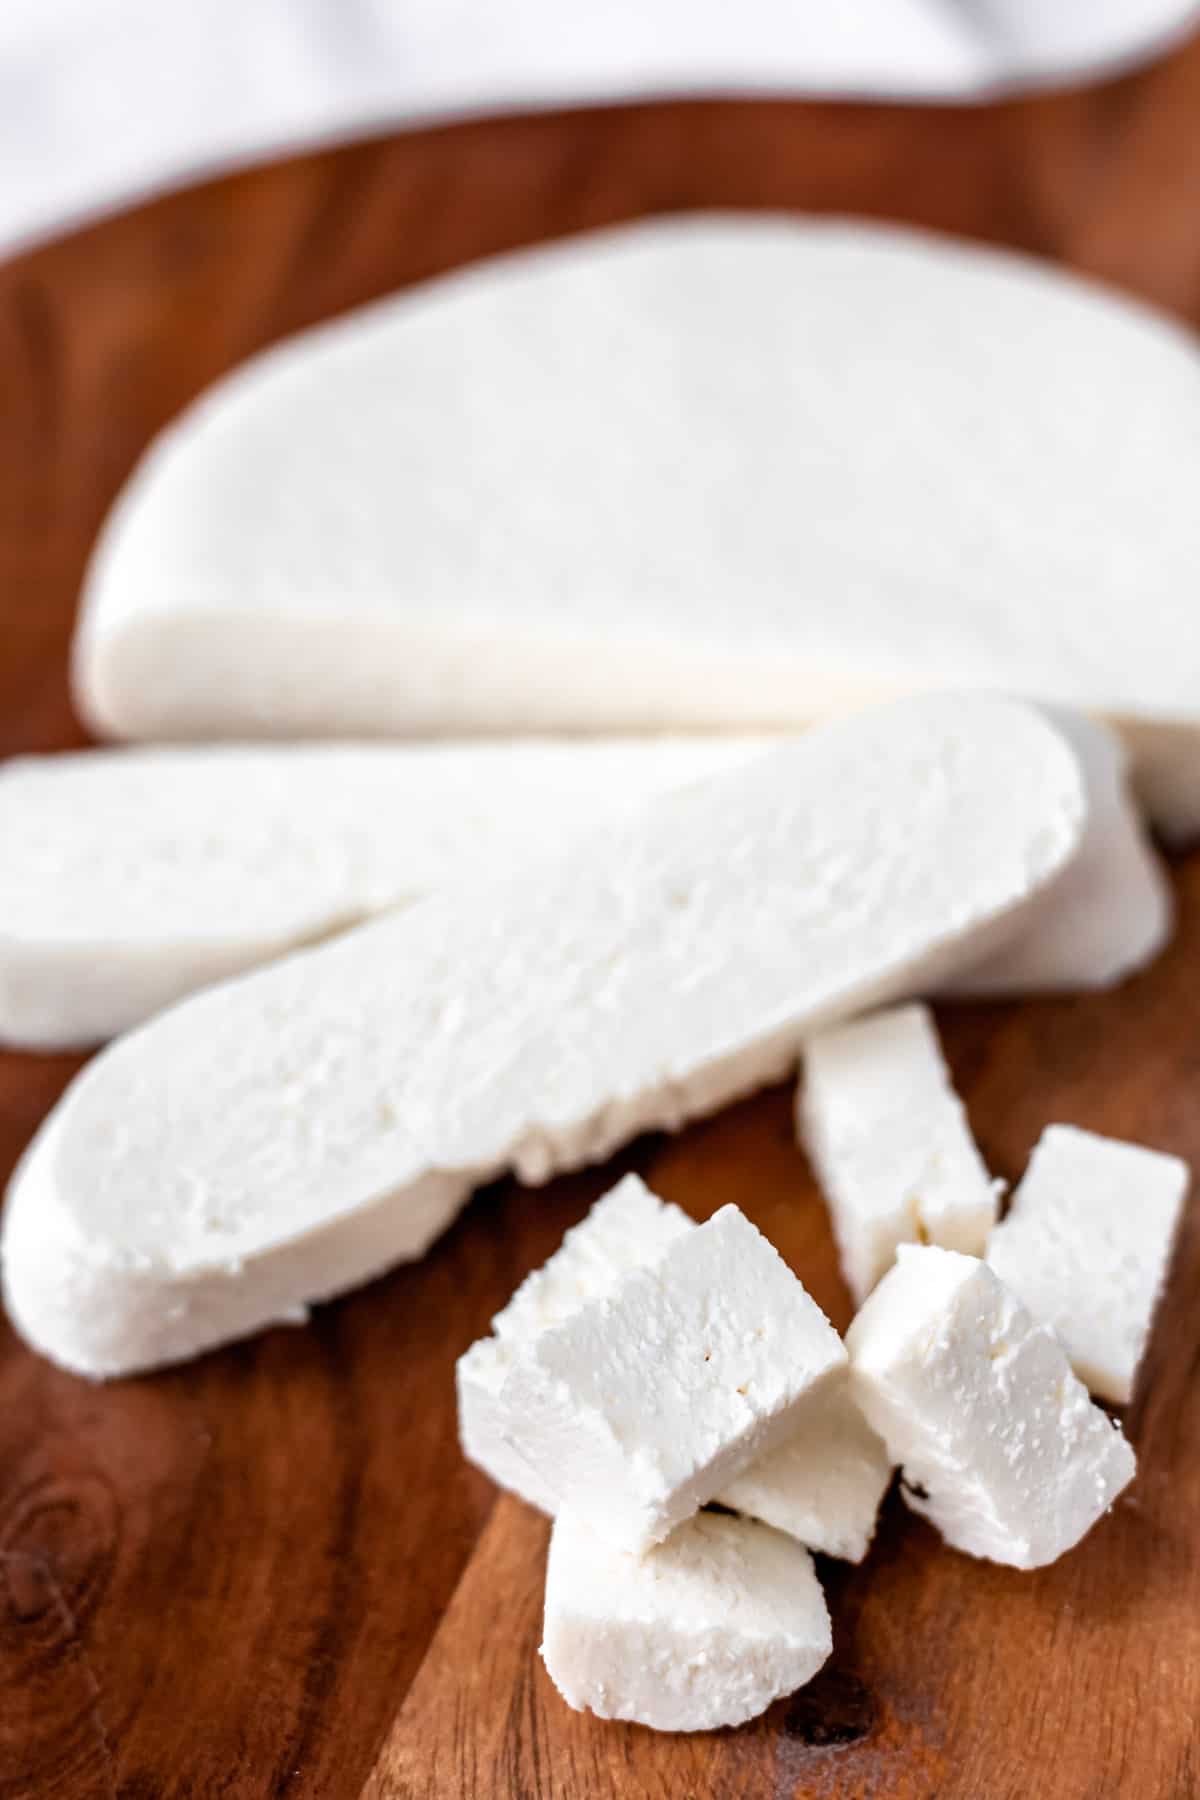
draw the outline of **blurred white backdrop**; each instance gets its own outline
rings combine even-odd
[[[1097,74],[1160,50],[1200,14],[1194,0],[596,0],[584,7],[565,0],[134,0],[0,0],[0,253],[166,187],[285,151],[411,123],[498,111],[681,93],[855,95],[959,99]]]

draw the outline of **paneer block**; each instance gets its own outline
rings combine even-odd
[[[1005,1219],[990,1235],[986,1261],[1035,1319],[1053,1328],[1075,1371],[1093,1393],[1120,1405],[1131,1399],[1190,1180],[1189,1168],[1179,1158],[1058,1124],[1045,1130]]]
[[[552,1680],[570,1707],[667,1731],[706,1730],[743,1723],[810,1680],[828,1658],[833,1644],[828,1610],[809,1555],[798,1543],[758,1522],[702,1512],[678,1528],[666,1541],[640,1558],[616,1550],[573,1515],[564,1512],[553,1527],[546,1581],[543,1657]]]
[[[458,1362],[457,1379],[460,1438],[464,1454],[497,1482],[547,1513],[555,1514],[558,1499],[515,1447],[521,1420],[509,1417],[504,1388],[514,1348],[610,1290],[629,1269],[651,1261],[666,1244],[696,1226],[680,1209],[657,1198],[636,1175],[629,1175],[595,1204],[585,1220],[567,1233],[559,1250],[524,1282],[493,1322],[494,1335],[476,1342]],[[796,1429],[782,1447],[750,1465],[718,1498],[725,1505],[789,1532],[810,1548],[857,1562],[865,1554],[891,1470],[884,1447],[863,1419],[844,1377],[826,1382],[798,1409]]]
[[[494,1335],[474,1343],[456,1365],[460,1440],[464,1454],[497,1482],[551,1515],[557,1504],[553,1491],[539,1478],[506,1435],[518,1422],[510,1419],[502,1395],[515,1347],[549,1328],[616,1285],[624,1273],[648,1261],[675,1238],[695,1227],[681,1209],[658,1199],[635,1174],[627,1176],[595,1204],[583,1222],[567,1232],[560,1247],[543,1267],[530,1274],[492,1322]]]
[[[891,1479],[892,1465],[884,1444],[862,1415],[847,1374],[827,1380],[798,1408],[789,1438],[776,1450],[756,1460],[721,1490],[720,1503],[788,1533],[816,1552],[858,1563],[865,1557],[872,1541],[879,1506]]]
[[[985,1262],[936,1247],[900,1246],[896,1262],[855,1319],[847,1336],[853,1381],[862,1410],[901,1467],[906,1503],[931,1520],[949,1544],[973,1555],[1027,1570],[1051,1563],[1080,1540],[1134,1477],[1136,1458],[1120,1430],[1089,1398],[1049,1328],[1037,1325]]]
[[[735,1207],[725,1206],[708,1222],[669,1244],[652,1263],[626,1276],[610,1292],[515,1348],[504,1392],[515,1447],[556,1496],[559,1508],[571,1510],[619,1549],[642,1551],[663,1539],[754,1460],[786,1440],[800,1403],[825,1378],[846,1365],[839,1336],[771,1245]]]
[[[868,1016],[810,1038],[804,1049],[802,1078],[797,1099],[797,1127],[827,1201],[845,1279],[857,1303],[861,1303],[892,1262],[899,1243],[930,1243],[972,1254],[982,1254],[996,1217],[997,1193],[972,1138],[962,1103],[954,1093],[930,1012],[924,1005],[911,1004]]]

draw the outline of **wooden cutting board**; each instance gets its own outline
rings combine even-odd
[[[1142,1461],[1138,1484],[1080,1550],[1054,1569],[1024,1576],[952,1555],[892,1497],[864,1567],[826,1566],[836,1655],[812,1686],[742,1731],[677,1740],[571,1715],[536,1659],[545,1525],[461,1463],[455,1443],[452,1361],[619,1169],[636,1168],[699,1219],[733,1199],[766,1230],[840,1326],[849,1317],[822,1209],[791,1132],[788,1092],[778,1089],[672,1139],[643,1140],[611,1167],[531,1193],[503,1184],[481,1194],[428,1259],[320,1312],[309,1330],[280,1330],[171,1374],[97,1389],[44,1366],[0,1323],[0,1795],[3,1800],[158,1800],[162,1797],[605,1797],[939,1796],[939,1800],[1187,1800],[1200,1790],[1200,1200],[1193,1206],[1129,1428]],[[1098,274],[1200,322],[1200,38],[1151,71],[1100,88],[976,110],[757,103],[668,104],[462,125],[302,158],[164,199],[0,268],[0,751],[78,744],[65,690],[69,623],[85,552],[110,498],[151,433],[215,375],[281,333],[480,254],[645,213],[706,205],[866,212],[1012,243]],[[1200,1171],[1200,854],[1178,865],[1179,939],[1157,968],[1115,995],[947,1011],[942,1018],[953,1068],[991,1168],[1014,1180],[1047,1121],[1067,1120],[1179,1152]],[[79,1064],[71,1058],[0,1057],[0,1175]]]

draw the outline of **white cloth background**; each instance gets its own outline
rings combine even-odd
[[[1196,0],[589,0],[202,0],[0,0],[0,253],[189,178],[286,151],[413,122],[498,111],[678,93],[874,94],[949,100],[1092,74],[1155,52],[1197,16]]]

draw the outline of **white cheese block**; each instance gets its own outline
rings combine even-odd
[[[656,221],[483,264],[309,333],[256,359],[205,397],[153,447],[110,518],[89,577],[75,660],[77,698],[97,729],[127,737],[288,735],[786,725],[917,687],[982,685],[1105,714],[1128,728],[1144,793],[1163,827],[1180,836],[1200,828],[1200,617],[1193,586],[1200,555],[1200,354],[1185,330],[1132,301],[1013,253],[860,223],[718,216]]]
[[[493,1335],[472,1345],[457,1364],[459,1431],[464,1454],[500,1484],[548,1514],[557,1511],[558,1496],[520,1453],[521,1419],[504,1390],[515,1348],[613,1290],[626,1272],[653,1260],[669,1242],[696,1227],[680,1209],[657,1198],[636,1175],[629,1175],[595,1204],[585,1220],[567,1233],[559,1250],[527,1279],[493,1321]],[[844,1379],[830,1379],[801,1403],[789,1441],[749,1466],[719,1493],[720,1503],[791,1533],[812,1549],[858,1562],[866,1554],[891,1467],[881,1442],[867,1426]]]
[[[1091,1401],[1049,1328],[1038,1326],[985,1262],[935,1247],[900,1246],[894,1265],[857,1315],[846,1338],[860,1407],[902,1469],[902,1488],[908,1505],[931,1520],[949,1544],[970,1554],[1025,1570],[1051,1563],[1080,1540],[1134,1477],[1135,1457],[1119,1428]]]
[[[531,1273],[492,1322],[493,1335],[475,1342],[458,1361],[456,1375],[460,1440],[464,1455],[496,1481],[545,1512],[554,1513],[558,1501],[552,1488],[538,1476],[512,1442],[512,1434],[520,1422],[512,1418],[502,1395],[515,1348],[612,1289],[626,1272],[649,1261],[673,1239],[693,1229],[693,1222],[678,1207],[660,1200],[632,1173],[596,1202],[584,1221],[566,1233],[562,1245],[543,1267]]]
[[[640,1558],[614,1549],[573,1515],[564,1512],[553,1527],[547,1568],[542,1656],[555,1686],[571,1708],[667,1731],[707,1730],[740,1724],[761,1714],[773,1701],[808,1683],[833,1650],[828,1608],[809,1555],[797,1542],[758,1523],[702,1512],[676,1530],[667,1541]]]
[[[1173,904],[1165,869],[1149,843],[1126,781],[1128,754],[1120,739],[1104,725],[1061,708],[1050,712],[1053,724],[1068,738],[1079,757],[1087,785],[1089,822],[1082,850],[1057,888],[1053,907],[1046,908],[1036,927],[949,984],[949,992],[978,996],[1111,987],[1146,964],[1165,946],[1172,928]]]
[[[613,1289],[515,1347],[503,1392],[512,1443],[556,1497],[557,1509],[572,1511],[618,1548],[640,1552],[661,1541],[752,1461],[786,1441],[801,1400],[847,1361],[840,1338],[778,1253],[735,1206],[724,1206],[710,1220],[667,1244],[652,1261],[626,1275]]]
[[[89,1044],[125,1030],[186,993],[445,886],[489,881],[498,869],[515,868],[657,794],[742,762],[771,741],[731,737],[437,746],[223,746],[96,751],[12,761],[0,767],[0,1041],[49,1048]]]
[[[816,1552],[857,1563],[867,1555],[874,1533],[879,1507],[891,1479],[892,1464],[884,1445],[860,1411],[852,1384],[844,1374],[828,1380],[797,1409],[790,1437],[778,1449],[755,1461],[723,1488],[718,1498],[723,1505],[784,1531]]]
[[[788,1072],[805,1035],[836,1017],[940,981],[1029,920],[1079,847],[1086,813],[1078,763],[1059,735],[1028,707],[987,697],[932,696],[831,725],[737,769],[658,800],[555,857],[489,886],[439,897],[190,998],[109,1047],[72,1083],[36,1138],[11,1185],[2,1240],[7,1307],[21,1332],[56,1360],[89,1374],[115,1374],[174,1360],[251,1331],[424,1252],[478,1184],[509,1168],[529,1182],[603,1158],[642,1130],[677,1126]]]
[[[1178,1158],[1062,1125],[1045,1130],[1004,1221],[991,1233],[986,1261],[1035,1319],[1053,1328],[1076,1373],[1093,1392],[1119,1405],[1131,1399],[1191,1177],[1187,1165]]]
[[[844,1277],[857,1304],[861,1302],[892,1263],[898,1244],[923,1241],[981,1256],[996,1218],[998,1192],[973,1141],[963,1105],[953,1090],[931,1014],[925,1005],[910,1004],[840,1026],[810,1038],[804,1047],[802,1079],[797,1094],[797,1128],[827,1202]]]

